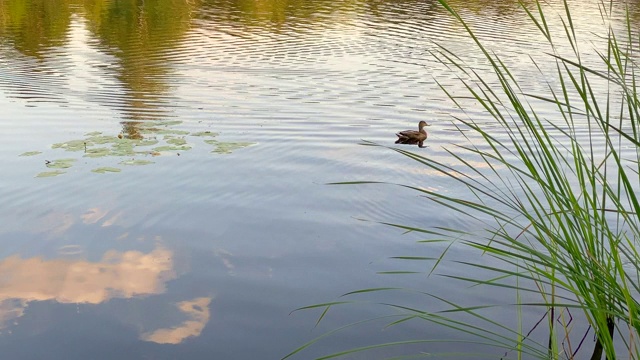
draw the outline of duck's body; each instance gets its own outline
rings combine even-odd
[[[407,130],[396,133],[398,137],[397,143],[412,143],[424,141],[427,137],[427,132],[423,128],[429,125],[424,121],[420,121],[418,125],[419,131],[413,130]]]

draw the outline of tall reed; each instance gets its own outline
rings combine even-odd
[[[496,261],[488,265],[472,259],[458,263],[481,273],[494,272],[494,277],[449,276],[462,282],[480,286],[512,289],[519,296],[534,293],[540,301],[514,304],[520,312],[526,307],[536,307],[546,314],[547,342],[536,343],[527,338],[526,325],[511,329],[480,313],[485,303],[472,308],[458,305],[439,294],[424,293],[449,305],[449,311],[437,312],[394,304],[385,305],[403,311],[390,325],[396,326],[410,319],[421,319],[458,330],[486,344],[501,348],[510,356],[550,359],[593,359],[640,358],[639,342],[640,316],[640,255],[638,251],[640,234],[640,171],[639,133],[640,103],[636,89],[635,72],[639,69],[635,52],[640,46],[640,38],[634,32],[627,8],[626,28],[620,33],[609,26],[603,49],[583,47],[569,5],[564,1],[562,19],[564,33],[559,37],[551,33],[547,16],[540,1],[529,7],[522,5],[529,19],[549,43],[555,72],[545,95],[530,94],[502,58],[486,47],[463,17],[444,0],[438,1],[461,24],[491,67],[491,74],[486,76],[468,66],[454,53],[443,47],[433,53],[436,59],[457,73],[469,96],[499,124],[501,131],[488,130],[470,118],[458,117],[453,120],[461,133],[482,140],[446,150],[450,157],[446,163],[400,148],[391,149],[447,177],[467,190],[469,196],[453,197],[441,192],[399,184],[421,193],[436,203],[469,218],[482,219],[484,230],[466,232],[451,228],[422,229],[393,224],[389,225],[426,234],[434,241],[446,240],[478,250],[478,256],[492,256]],[[569,346],[561,340],[572,336],[568,324],[558,326],[557,319],[563,308],[579,314],[595,332],[593,343],[579,337]],[[332,358],[383,346],[403,346],[420,340],[369,346],[326,356]],[[600,3],[603,24],[608,24],[615,3]],[[541,104],[555,108],[555,119],[544,119],[537,108]],[[441,86],[450,99],[464,112],[468,103]],[[596,51],[600,63],[587,65],[585,53]],[[324,309],[319,322],[331,307],[343,302],[307,306]],[[437,259],[432,271],[447,257],[446,249]],[[353,293],[385,291],[390,289],[363,289]],[[460,320],[459,315],[471,316],[473,323]],[[538,64],[532,60],[532,71],[539,70]],[[310,343],[286,356],[297,354]]]

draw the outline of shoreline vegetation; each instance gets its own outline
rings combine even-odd
[[[462,95],[450,93],[444,85],[440,87],[464,114],[469,98],[493,117],[500,130],[487,129],[470,118],[457,117],[451,120],[466,140],[473,136],[475,141],[446,150],[455,165],[431,159],[428,154],[390,147],[394,151],[443,176],[468,191],[464,198],[415,186],[396,184],[416,191],[437,205],[455,211],[463,218],[482,222],[482,231],[466,231],[447,227],[419,228],[389,223],[383,224],[425,236],[424,244],[449,243],[436,257],[406,256],[395,258],[408,261],[424,261],[432,274],[447,276],[464,287],[472,286],[513,291],[518,322],[514,329],[482,313],[496,304],[459,305],[442,294],[434,294],[422,289],[371,288],[352,291],[338,301],[307,306],[297,310],[321,310],[317,326],[333,307],[356,303],[349,296],[366,293],[410,290],[448,306],[445,311],[411,307],[395,303],[381,304],[398,312],[386,322],[386,327],[401,326],[407,321],[423,320],[427,326],[438,325],[465,335],[469,344],[482,344],[493,352],[488,358],[593,359],[640,358],[639,336],[640,322],[640,256],[638,242],[640,235],[640,172],[638,168],[640,161],[640,100],[636,88],[640,40],[626,8],[626,29],[612,29],[609,19],[618,3],[601,1],[601,23],[606,33],[602,48],[581,42],[578,28],[572,17],[569,2],[563,1],[563,13],[545,14],[543,2],[521,4],[528,19],[546,39],[552,51],[545,55],[555,68],[555,74],[545,73],[547,92],[543,95],[529,93],[502,58],[483,45],[470,24],[445,0],[438,1],[466,31],[491,67],[490,76],[485,75],[468,66],[454,53],[441,46],[431,54],[456,74],[468,92]],[[400,348],[420,343],[424,351],[400,358],[419,358],[437,355],[425,351],[433,342],[462,342],[455,339],[411,339],[349,349],[322,357],[326,359],[344,357],[380,348]],[[457,261],[457,266],[468,269],[468,276],[440,274],[438,265],[447,259],[452,246],[475,250],[478,260]],[[291,358],[330,336],[340,336],[340,328],[306,343],[283,358]],[[523,312],[532,308],[544,316],[537,324],[523,324]],[[537,109],[538,104],[555,107],[555,118],[543,117]],[[531,329],[545,327],[545,341],[536,341],[529,336]],[[560,17],[564,32],[552,33],[547,23]],[[541,65],[531,58],[531,71],[541,71]],[[586,324],[576,330],[569,316]],[[339,184],[366,184],[372,181],[353,181]],[[585,61],[595,53],[599,63]],[[442,355],[474,356],[457,352]],[[606,92],[598,91],[596,84],[603,84]],[[490,263],[479,260],[490,256]]]

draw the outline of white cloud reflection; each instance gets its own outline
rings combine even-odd
[[[55,301],[61,303],[101,304],[115,298],[129,298],[164,293],[166,282],[176,278],[173,259],[173,252],[162,247],[158,247],[147,253],[139,251],[107,251],[99,261],[93,261],[61,258],[51,259],[40,257],[25,258],[18,255],[11,256],[0,260],[0,332],[11,325],[18,325],[20,317],[24,316],[30,303],[37,301]],[[177,344],[190,337],[199,336],[210,319],[209,305],[212,297],[200,297],[175,304],[177,309],[186,319],[174,327],[162,328],[139,334],[141,340],[164,344]],[[123,212],[114,212],[97,207],[88,210],[78,217],[68,213],[54,212],[48,214],[32,230],[58,236],[65,234],[71,227],[79,223],[104,227],[112,226],[123,220]],[[78,255],[83,252],[79,245],[64,245],[58,251],[61,256]],[[117,240],[129,239],[130,234],[125,231]],[[155,243],[163,240],[156,236]]]
[[[210,318],[210,314],[209,305],[212,299],[211,297],[201,297],[188,301],[184,301],[177,304],[178,309],[187,316],[187,320],[183,322],[177,327],[158,329],[152,332],[142,334],[140,339],[163,344],[177,344],[189,337],[199,336]]]
[[[165,291],[165,283],[176,277],[173,267],[173,253],[165,248],[157,248],[148,253],[137,251],[108,251],[98,263],[84,260],[46,259],[40,257],[24,258],[16,255],[0,260],[0,324],[0,328],[6,327],[10,321],[23,315],[28,302],[52,300],[62,303],[77,303],[98,304],[113,298],[127,298],[144,295],[158,294]]]
[[[55,300],[62,303],[86,303],[97,304],[115,297],[126,298],[138,295],[156,294],[164,291],[164,283],[176,277],[173,269],[172,254],[169,250],[158,248],[149,253],[143,253],[139,251],[128,251],[124,252],[108,251],[99,262],[91,262],[84,260],[46,259],[38,257],[24,259],[18,256],[12,256],[0,261],[0,300],[11,299],[21,299],[29,301]]]

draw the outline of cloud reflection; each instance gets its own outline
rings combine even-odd
[[[188,319],[176,327],[168,328],[161,328],[149,333],[142,334],[141,339],[147,341],[163,344],[177,344],[189,337],[199,336],[210,318],[209,305],[212,299],[211,297],[201,297],[188,301],[184,301],[177,304],[178,309],[185,314]]]
[[[163,248],[157,248],[149,253],[137,251],[108,251],[98,263],[84,260],[44,259],[40,257],[24,258],[16,255],[0,260],[0,328],[5,327],[9,321],[23,315],[23,309],[32,301],[54,300],[61,303],[79,303],[98,304],[113,298],[129,298],[135,296],[158,294],[165,291],[165,283],[176,277],[173,267],[172,252]]]

